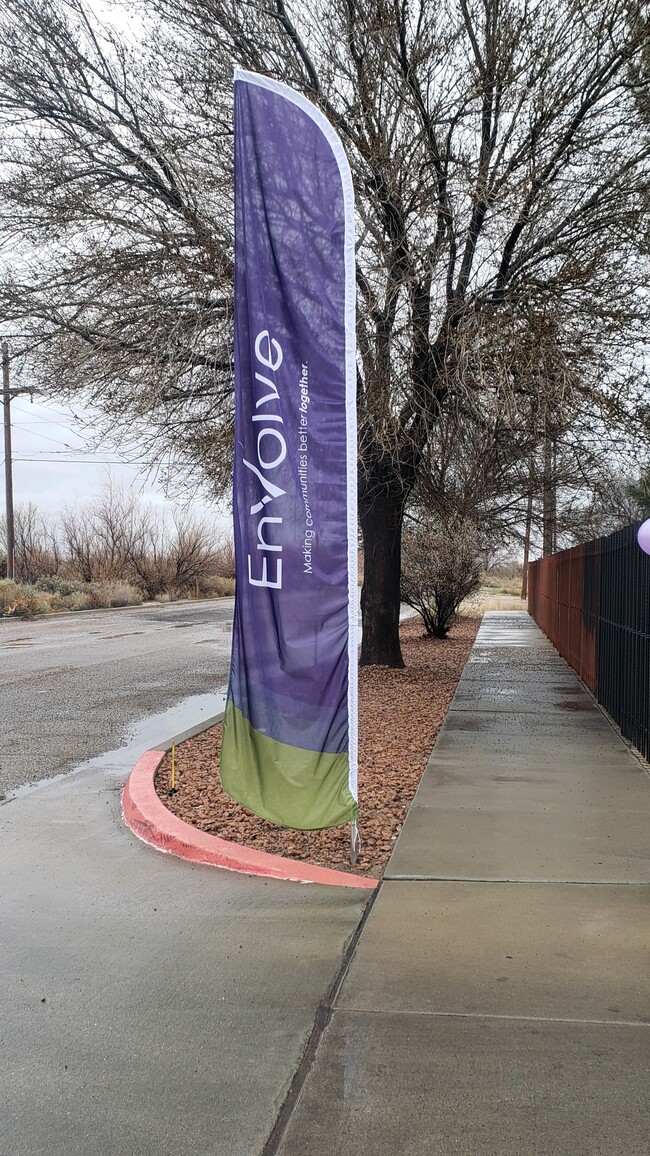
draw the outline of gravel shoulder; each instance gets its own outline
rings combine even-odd
[[[446,640],[431,639],[424,634],[420,618],[404,621],[401,632],[405,669],[395,670],[385,667],[366,667],[360,671],[359,700],[359,826],[363,847],[354,871],[373,877],[381,877],[451,701],[480,624],[480,617],[461,617]],[[306,832],[280,828],[250,813],[224,793],[219,782],[219,755],[221,732],[220,724],[177,746],[175,754],[176,793],[171,794],[171,754],[166,755],[157,771],[155,785],[159,797],[174,814],[203,831],[261,850],[341,870],[349,870],[349,826]]]

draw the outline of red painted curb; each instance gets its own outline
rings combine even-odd
[[[255,850],[203,832],[175,816],[164,805],[154,789],[154,775],[164,755],[164,751],[150,750],[139,759],[128,778],[122,794],[122,812],[125,824],[142,841],[162,851],[184,859],[246,874],[290,881],[369,889],[376,889],[378,880],[304,863],[281,856]]]

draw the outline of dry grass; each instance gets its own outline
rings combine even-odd
[[[496,610],[504,611],[509,610],[527,610],[527,602],[517,594],[504,593],[482,586],[479,591],[465,600],[460,609],[460,614],[470,616],[481,615],[487,611]]]
[[[0,579],[0,617],[31,617],[50,613],[88,610],[140,605],[144,600],[144,592],[132,583],[116,579],[87,583],[82,583],[53,576],[39,580],[37,584],[32,585],[5,579]],[[216,598],[234,595],[234,580],[216,576],[210,580],[210,589],[196,594],[197,598]],[[188,598],[188,592],[172,591],[158,596],[156,601],[169,602],[181,597]]]
[[[55,578],[39,580],[35,585],[19,583],[5,579],[0,581],[0,617],[25,617],[64,611],[75,611],[137,605],[143,602],[142,592],[131,583],[115,580],[84,584]]]
[[[520,595],[522,582],[522,573],[504,574],[489,572],[481,575],[481,584],[479,590],[464,601],[461,607],[461,614],[472,616],[490,611],[527,610],[526,600],[522,600]]]

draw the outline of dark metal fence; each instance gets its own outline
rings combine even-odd
[[[637,524],[608,536],[541,559],[529,565],[529,611],[540,627],[620,727],[622,732],[646,758],[650,758],[650,557],[640,550],[636,540]]]

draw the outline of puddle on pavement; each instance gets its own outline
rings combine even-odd
[[[123,770],[127,773],[144,752],[168,741],[176,735],[194,727],[220,713],[225,707],[227,687],[223,686],[213,693],[194,695],[182,700],[166,710],[147,716],[130,724],[125,732],[124,744],[116,750],[106,752],[87,760],[66,772],[10,790],[4,799],[0,796],[0,805],[21,797],[86,770],[108,771]]]
[[[222,687],[214,693],[195,695],[185,699],[164,711],[147,716],[130,725],[127,732],[125,741],[130,754],[137,750],[136,757],[161,742],[165,742],[174,736],[195,726],[221,712],[225,707],[227,688]],[[101,759],[108,758],[104,754]]]

